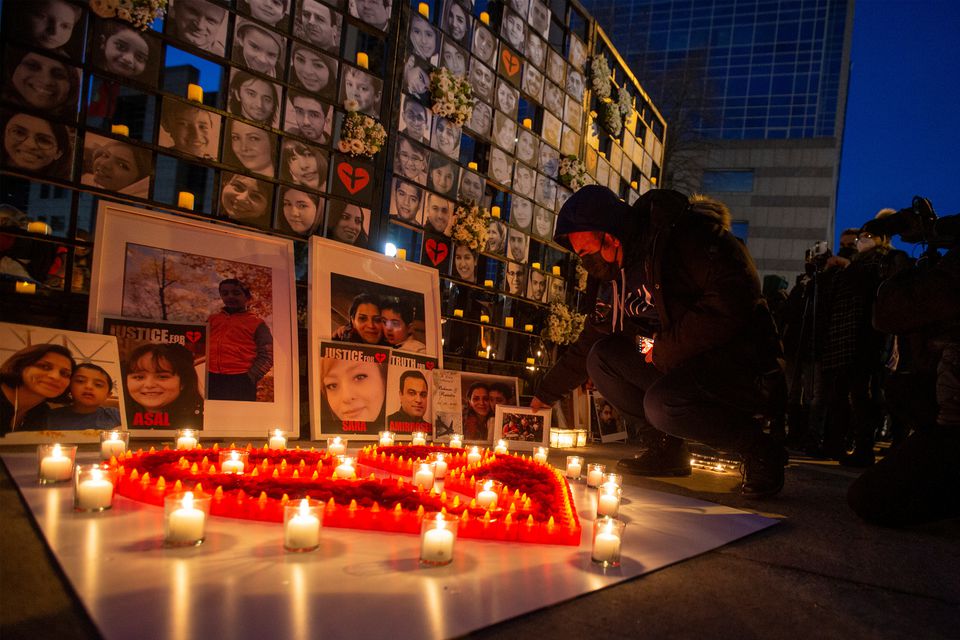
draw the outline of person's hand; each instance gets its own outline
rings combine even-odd
[[[832,256],[827,259],[825,266],[828,269],[834,267],[841,268],[845,268],[850,264],[850,260],[839,256]]]
[[[350,328],[352,328],[348,325],[344,325],[340,327],[333,333],[332,338],[334,340],[345,340],[349,336]]]
[[[538,412],[542,410],[549,409],[549,405],[546,404],[536,397],[533,397],[530,403],[530,408],[535,411]]]

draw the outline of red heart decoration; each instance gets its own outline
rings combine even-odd
[[[370,181],[370,174],[364,167],[355,167],[347,162],[340,162],[337,168],[337,174],[341,182],[350,194],[354,195],[368,185]]]
[[[387,357],[386,353],[381,352],[377,352],[374,356],[376,361],[379,363],[383,363],[386,359]]]
[[[509,76],[515,76],[520,70],[520,58],[505,48],[501,53],[501,57],[505,70]]]
[[[425,242],[425,250],[429,259],[430,259],[434,267],[438,265],[449,255],[449,248],[446,243],[437,241],[436,239],[430,238]]]
[[[186,331],[185,334],[186,339],[192,343],[199,341],[202,337],[200,332],[196,331]]]
[[[431,370],[434,369],[436,363],[429,361],[425,363],[425,366],[427,370]]]

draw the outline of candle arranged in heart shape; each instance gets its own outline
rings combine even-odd
[[[346,451],[347,442],[342,437],[336,436],[327,440],[327,447],[326,449],[327,453],[333,456],[343,455]]]
[[[579,479],[582,470],[583,458],[579,456],[567,456],[566,461],[566,477],[570,479]]]
[[[434,452],[429,455],[427,459],[433,468],[433,475],[435,479],[440,480],[446,478],[448,467],[445,454],[441,452]]]
[[[411,446],[426,446],[426,432],[413,432],[412,437]]]
[[[100,431],[100,447],[101,459],[107,460],[115,456],[119,457],[126,451],[129,437],[129,433],[115,430]]]
[[[597,487],[601,484],[603,475],[606,468],[606,464],[592,463],[587,465],[587,486],[592,487]]]
[[[498,454],[508,454],[508,446],[506,440],[500,439],[495,447],[494,452]]]
[[[286,447],[287,439],[281,429],[275,429],[268,433],[268,448],[271,450],[284,450]]]
[[[547,447],[537,447],[534,452],[533,458],[537,462],[545,464],[548,458],[549,448]]]
[[[248,457],[246,451],[229,450],[219,452],[220,469],[222,473],[229,474],[242,474],[245,468],[245,464]]]
[[[502,489],[502,484],[498,481],[490,479],[486,479],[477,482],[475,486],[475,499],[478,507],[485,509],[492,509],[496,507],[499,497],[500,490]]]
[[[210,500],[209,496],[197,496],[192,492],[188,491],[181,495],[175,494],[170,494],[165,497],[165,543],[169,546],[189,546],[201,544],[205,537],[205,524],[209,510]]]
[[[176,450],[192,450],[198,446],[198,438],[196,430],[192,429],[181,429],[177,431],[176,446]]]
[[[393,446],[395,441],[395,437],[392,431],[379,431],[379,446]]]
[[[424,517],[421,527],[421,537],[420,560],[421,564],[429,566],[440,566],[448,564],[452,561],[454,547],[459,519],[454,516],[447,516],[440,513]]]
[[[419,464],[412,478],[414,486],[423,489],[424,491],[428,491],[433,487],[434,481],[434,469],[430,464],[425,462]]]
[[[350,480],[357,479],[355,458],[341,455],[337,457],[339,463],[335,470],[337,478]]]
[[[289,551],[304,552],[316,549],[319,545],[321,520],[323,511],[319,506],[304,498],[297,503],[287,504],[284,509],[284,548]]]
[[[453,434],[450,439],[449,446],[452,448],[463,448],[463,437],[459,434]]]
[[[480,452],[479,447],[473,446],[468,454],[467,458],[468,464],[473,464],[478,462],[482,460],[482,455]]]

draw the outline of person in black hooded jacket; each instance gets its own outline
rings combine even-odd
[[[530,406],[542,409],[590,378],[604,397],[635,422],[647,421],[661,433],[640,456],[619,461],[621,469],[644,475],[688,475],[690,470],[685,438],[742,454],[744,461],[743,494],[763,497],[781,491],[786,454],[782,446],[763,432],[756,416],[768,415],[773,407],[786,401],[782,353],[774,324],[762,296],[757,272],[744,245],[730,232],[730,213],[722,203],[699,196],[691,198],[672,190],[649,190],[631,208],[605,187],[587,186],[577,191],[560,210],[554,240],[578,254],[590,276],[587,293],[595,295],[601,283],[609,282],[613,291],[612,310],[606,323],[592,322],[543,379]],[[638,351],[634,334],[654,332],[654,347],[646,357]]]

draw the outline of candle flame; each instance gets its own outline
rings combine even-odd
[[[310,515],[310,508],[308,499],[305,498],[301,500],[299,507],[299,513],[301,517],[306,517]]]
[[[109,439],[114,440],[118,439],[120,434],[116,431],[111,431],[109,434]]]
[[[492,489],[493,485],[493,481],[491,480],[487,480],[484,484],[483,486],[484,490],[488,491]]]
[[[100,468],[95,468],[91,470],[91,479],[95,481],[100,481],[103,477],[103,472]]]
[[[239,452],[235,451],[230,451],[230,456],[232,461],[238,461],[240,456]]]
[[[193,509],[194,496],[193,492],[188,491],[184,495],[181,501],[181,504],[184,509]]]
[[[283,435],[283,431],[280,429],[276,429],[273,431],[273,435],[276,437],[282,437]]]
[[[53,445],[52,452],[52,457],[62,457],[61,444],[57,443]]]

